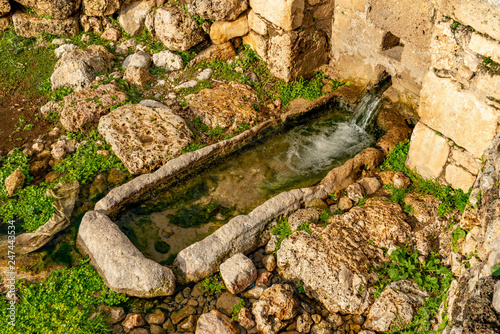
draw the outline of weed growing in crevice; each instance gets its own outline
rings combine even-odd
[[[207,294],[218,294],[222,292],[222,291],[227,289],[222,281],[220,274],[215,274],[213,275],[205,278],[200,284],[200,288],[202,293],[206,295]]]
[[[272,234],[278,236],[278,239],[276,243],[276,247],[274,252],[276,255],[276,253],[280,248],[282,241],[291,235],[292,233],[290,226],[287,219],[284,219],[280,220],[277,226],[273,229]]]
[[[240,299],[240,300],[237,304],[233,306],[231,313],[232,317],[233,320],[236,321],[238,320],[238,315],[241,310],[245,307],[245,303],[244,299]]]

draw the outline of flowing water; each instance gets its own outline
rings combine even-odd
[[[219,164],[215,164],[206,170],[179,185],[169,188],[154,198],[132,208],[119,217],[117,223],[122,230],[145,256],[159,262],[167,263],[171,261],[177,252],[212,233],[234,216],[248,213],[268,199],[283,191],[304,187],[308,187],[318,183],[331,169],[340,165],[374,142],[374,137],[366,131],[379,106],[380,99],[371,95],[363,98],[354,113],[338,108],[334,108],[304,125],[300,125],[273,137],[258,145],[242,150]]]

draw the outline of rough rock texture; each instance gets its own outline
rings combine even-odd
[[[195,334],[215,334],[213,333],[222,334],[238,334],[239,330],[237,326],[232,319],[221,313],[215,310],[213,310],[208,313],[202,314],[198,320]]]
[[[260,35],[267,35],[268,33],[268,29],[267,25],[264,20],[263,20],[257,15],[255,13],[252,9],[248,13],[248,22],[250,29]]]
[[[134,36],[138,35],[144,30],[146,17],[151,10],[155,6],[155,1],[151,0],[152,1],[137,1],[126,4],[121,7],[118,18],[120,25],[129,35]]]
[[[157,108],[151,108],[141,105],[126,105],[116,109],[100,119],[98,128],[99,132],[131,173],[136,174],[149,172],[161,166],[174,157],[180,155],[183,148],[191,143],[192,134],[182,118],[173,114],[167,107]]]
[[[195,115],[199,117],[203,123],[213,128],[219,126],[224,129],[238,123],[251,124],[262,120],[262,116],[255,110],[254,105],[258,103],[258,98],[249,86],[232,81],[228,84],[224,84],[212,89],[205,89],[198,93],[190,96],[188,104]]]
[[[88,16],[109,16],[115,13],[120,7],[123,0],[83,0],[82,5],[84,14]]]
[[[267,60],[271,73],[281,79],[288,81],[301,76],[307,76],[311,74],[320,66],[326,63],[327,57],[327,40],[325,34],[320,31],[312,29],[307,29],[300,32],[295,31],[285,32],[274,36],[269,39],[267,50]]]
[[[9,17],[0,17],[0,33],[1,33],[8,29],[9,27],[10,22]]]
[[[121,31],[115,28],[107,28],[101,36],[101,38],[106,40],[113,41],[115,42],[119,40],[122,35]]]
[[[133,66],[128,66],[124,74],[123,79],[135,85],[143,87],[155,80],[154,77],[145,69],[141,67]]]
[[[148,69],[151,65],[152,61],[152,57],[148,54],[141,51],[132,54],[126,57],[122,65],[123,68],[126,68],[130,66],[143,67],[141,68]]]
[[[440,2],[440,10],[446,15],[456,18],[456,20],[463,24],[472,26],[475,29],[483,33],[487,34],[500,41],[500,26],[494,22],[499,22],[500,18],[500,14],[498,10],[498,2],[490,0],[477,0],[473,2],[465,0],[444,0]]]
[[[53,206],[56,210],[53,216],[47,222],[32,233],[24,233],[16,236],[16,254],[26,254],[34,251],[40,248],[46,244],[59,232],[70,226],[70,219],[79,191],[79,182],[75,182],[59,184],[45,193],[46,196],[52,196],[54,199]],[[0,239],[0,254],[4,255],[3,252],[7,253],[8,246],[6,234],[4,239]]]
[[[19,3],[34,10],[36,13],[50,16],[55,19],[61,20],[66,19],[76,13],[80,7],[81,0],[15,0]]]
[[[411,131],[404,119],[398,111],[393,108],[386,108],[384,104],[378,114],[376,121],[378,126],[384,131],[384,135],[378,140],[376,146],[386,153],[390,152],[398,143],[402,142],[406,139],[410,139]]]
[[[384,332],[388,331],[393,323],[399,326],[410,323],[417,311],[424,304],[424,299],[428,297],[428,294],[420,289],[413,281],[406,280],[390,283],[383,291],[380,296],[370,308],[366,321],[363,326],[364,328],[380,332]]]
[[[470,50],[481,55],[485,57],[489,57],[496,62],[500,62],[500,44],[496,41],[492,40],[481,35],[473,32],[470,42],[468,46]]]
[[[195,58],[191,61],[189,65],[193,66],[197,64],[202,61],[226,60],[230,59],[230,58],[236,54],[233,46],[231,42],[229,42],[222,44],[215,44],[205,49],[195,56]]]
[[[331,224],[324,229],[311,223],[312,234],[302,231],[294,233],[282,242],[281,247],[277,254],[278,271],[284,278],[304,282],[304,287],[307,293],[322,302],[330,313],[339,312],[353,314],[361,314],[365,312],[372,302],[371,292],[377,276],[372,272],[368,272],[367,268],[382,263],[385,259],[381,247],[388,248],[393,245],[405,243],[406,238],[410,236],[411,228],[404,220],[405,216],[399,205],[378,199],[369,199],[363,208],[357,207],[340,216],[335,216],[330,219]]]
[[[21,172],[20,168],[18,168],[6,178],[4,183],[8,196],[12,196],[23,187],[25,180],[25,175]]]
[[[275,334],[288,325],[288,323],[297,315],[298,302],[294,299],[292,286],[284,284],[275,284],[270,288],[266,289],[259,299],[259,301],[254,304],[252,312],[253,312],[259,332],[265,334]]]
[[[420,122],[419,121],[414,129],[411,139],[409,152],[406,164],[408,167],[413,169],[418,173],[425,178],[436,178],[440,176],[448,159],[450,148],[446,139],[437,134],[431,129]]]
[[[313,208],[309,208],[305,209],[300,209],[296,211],[288,217],[288,223],[292,231],[296,230],[300,227],[302,223],[308,222],[313,223],[317,222],[319,219],[319,214],[317,209]]]
[[[452,138],[459,146],[463,147],[479,158],[488,146],[490,142],[496,134],[499,117],[497,110],[479,99],[474,93],[461,89],[458,83],[446,78],[439,78],[431,70],[425,77],[423,88],[421,92],[421,98],[419,114],[423,123],[431,128],[440,132],[447,137]],[[437,95],[435,92],[441,92]]]
[[[69,87],[74,91],[79,91],[89,86],[98,74],[109,70],[113,65],[114,56],[102,45],[92,45],[85,49],[76,49],[65,52],[55,65],[55,70],[51,77],[52,90],[65,86]]]
[[[57,58],[59,58],[67,51],[73,50],[78,48],[76,45],[72,44],[63,44],[54,50],[54,53]]]
[[[167,50],[165,50],[158,53],[153,54],[152,58],[155,66],[165,68],[169,70],[179,70],[183,68],[183,62],[182,57],[171,52]]]
[[[225,285],[229,292],[233,294],[238,294],[244,290],[253,283],[254,283],[257,277],[257,269],[251,260],[242,253],[238,253],[233,256],[220,265],[220,269],[221,275]]]
[[[29,14],[21,12],[16,12],[12,17],[14,27],[16,34],[26,38],[37,37],[42,33],[46,33],[63,36],[76,36],[79,32],[79,24],[77,15],[64,19],[59,20],[55,19],[42,18],[35,14]]]
[[[98,122],[100,117],[108,113],[111,106],[124,102],[127,98],[126,94],[122,92],[113,84],[101,85],[95,89],[87,88],[83,90],[69,95],[64,98],[64,105],[60,112],[60,120],[65,129],[69,131],[78,132],[85,125]]]
[[[289,1],[283,0],[277,0],[272,2],[261,0],[250,0],[250,6],[253,11],[272,23],[287,31],[296,29],[302,25],[304,14],[305,0],[293,0]]]
[[[210,37],[213,43],[218,44],[222,44],[234,38],[246,35],[249,31],[249,27],[247,17],[246,15],[243,15],[234,21],[218,21],[213,23],[210,28]]]
[[[9,13],[11,10],[11,6],[9,2],[9,0],[0,0],[0,17],[5,15]]]
[[[155,30],[158,37],[167,48],[176,51],[186,51],[197,44],[203,41],[204,37],[202,31],[198,26],[197,22],[188,14],[183,9],[176,7],[162,7],[157,10],[155,18]]]
[[[175,277],[170,269],[144,257],[121,231],[117,225],[106,216],[94,211],[89,211],[84,215],[79,229],[77,243],[81,252],[90,255],[91,261],[103,278],[107,286],[114,291],[142,298],[148,298],[173,294],[175,290]]]
[[[190,13],[201,17],[208,20],[221,21],[230,21],[234,20],[242,13],[248,8],[248,0],[229,0],[225,1],[209,0],[193,0],[190,5]]]

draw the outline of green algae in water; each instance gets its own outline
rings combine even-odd
[[[131,240],[145,256],[162,263],[168,263],[177,252],[209,235],[236,215],[247,214],[270,198],[284,191],[315,185],[333,168],[338,166],[374,142],[374,138],[360,127],[348,121],[352,115],[344,110],[335,109],[324,115],[313,120],[308,124],[297,126],[272,138],[257,146],[243,149],[224,161],[213,165],[185,182],[169,188],[162,193],[123,214],[117,222]],[[169,253],[162,253],[155,249],[155,244],[162,241],[170,245]]]

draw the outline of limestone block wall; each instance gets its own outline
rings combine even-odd
[[[425,177],[437,179],[454,187],[466,191],[472,186],[480,166],[480,158],[494,137],[500,133],[500,66],[494,63],[500,61],[500,42],[483,32],[438,13],[440,17],[436,20],[429,50],[431,61],[431,67],[424,77],[420,94],[418,114],[420,118],[412,136],[407,165],[415,169]],[[475,9],[466,16],[468,23],[475,24],[484,31],[495,34],[499,20],[488,30],[489,25],[483,26],[484,16],[480,19],[475,17],[475,13],[487,15]],[[460,9],[464,2],[457,0],[457,6],[453,7],[447,1],[445,9],[449,6]],[[496,8],[496,14],[500,13],[500,3]],[[481,0],[476,8],[483,8]]]
[[[347,78],[365,84],[377,78],[383,70],[387,71],[393,78],[393,89],[397,94],[396,99],[417,107],[423,79],[431,63],[429,50],[436,14],[435,5],[428,0],[403,0],[399,1],[383,0],[336,0],[333,19],[331,50],[332,54],[331,66],[339,77]]]

